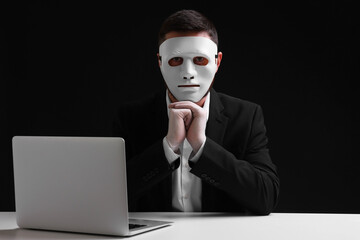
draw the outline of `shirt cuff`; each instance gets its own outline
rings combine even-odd
[[[180,155],[175,153],[170,147],[166,139],[166,137],[164,137],[163,140],[163,145],[165,156],[169,163],[170,164],[171,164],[177,159],[181,156]]]
[[[199,159],[202,154],[204,147],[204,146],[206,142],[206,138],[205,140],[201,146],[198,151],[194,156],[192,151],[191,155],[190,153],[189,161],[193,162],[191,163],[196,163]]]

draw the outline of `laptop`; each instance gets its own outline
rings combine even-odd
[[[89,137],[62,137],[17,136],[13,138],[13,155],[15,190],[16,218],[18,226],[21,228],[76,232],[105,235],[130,236],[171,225],[169,222],[135,219],[129,219],[128,210],[127,193],[125,149],[125,141],[121,138]]]

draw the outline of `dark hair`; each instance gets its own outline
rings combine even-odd
[[[194,10],[181,10],[176,12],[168,17],[163,23],[160,29],[158,37],[158,41],[159,45],[166,40],[165,37],[166,34],[173,31],[180,32],[188,32],[192,31],[196,32],[200,32],[204,31],[208,33],[212,41],[214,41],[218,46],[218,37],[216,29],[213,23],[206,17],[202,14]]]

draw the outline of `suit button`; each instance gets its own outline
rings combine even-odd
[[[208,175],[204,173],[202,174],[201,175],[202,178],[206,178],[207,176]]]

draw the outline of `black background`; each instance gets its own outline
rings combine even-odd
[[[219,32],[219,50],[225,54],[213,87],[218,91],[255,102],[263,107],[270,145],[270,152],[273,160],[278,167],[281,180],[281,197],[276,212],[339,212],[360,213],[359,114],[359,87],[355,84],[359,79],[359,39],[354,37],[359,33],[358,13],[352,1],[282,1],[270,2],[252,1],[248,3],[232,1],[197,1],[191,4],[180,2],[160,2],[143,4],[139,2],[93,2],[35,1],[24,4],[0,4],[1,22],[0,57],[1,61],[0,102],[0,211],[15,211],[14,199],[11,146],[11,137],[16,135],[110,136],[111,119],[116,106],[120,103],[163,88],[163,80],[157,65],[157,34],[161,23],[170,14],[181,9],[196,9],[213,20]]]

